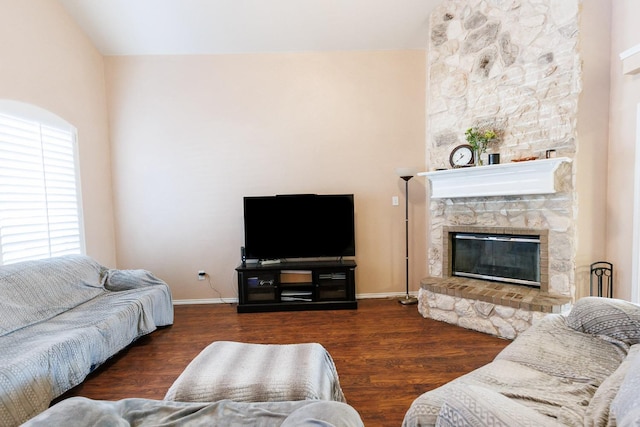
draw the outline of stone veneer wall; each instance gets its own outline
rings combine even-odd
[[[578,49],[578,0],[447,0],[432,13],[428,84],[429,88],[428,135],[430,169],[448,166],[449,153],[456,145],[466,143],[463,132],[472,125],[489,126],[501,128],[501,140],[490,150],[500,152],[503,163],[520,157],[543,156],[546,149],[556,149],[558,156],[575,158],[578,98],[581,84]],[[550,195],[488,197],[449,199],[432,199],[430,205],[431,229],[430,236],[429,271],[431,276],[442,277],[442,227],[455,225],[549,229],[549,292],[573,296],[575,277],[575,237],[576,199],[574,195],[574,171],[571,164],[564,164],[556,174],[562,190]]]
[[[543,157],[546,150],[554,148],[559,156],[575,159],[577,150],[577,123],[578,99],[581,89],[581,70],[578,49],[579,0],[445,0],[431,15],[431,38],[429,46],[428,83],[428,169],[449,168],[449,154],[455,146],[466,143],[463,132],[471,126],[491,127],[499,130],[500,139],[488,152],[500,152],[502,163],[529,156]],[[549,293],[572,298],[575,294],[575,256],[577,200],[575,193],[575,165],[564,164],[555,175],[561,191],[547,195],[433,199],[430,203],[430,226],[429,272],[431,277],[443,277],[443,226],[507,227],[549,229]],[[418,307],[425,317],[430,309],[426,296]]]
[[[431,37],[429,49],[428,84],[429,105],[428,109],[430,161],[431,168],[448,167],[449,153],[454,146],[465,142],[464,131],[473,125],[488,125],[502,130],[502,141],[492,150],[500,152],[504,162],[523,157],[544,155],[546,149],[557,149],[559,156],[574,157],[576,150],[576,129],[578,98],[581,89],[580,60],[578,53],[578,0],[447,0],[431,14]]]

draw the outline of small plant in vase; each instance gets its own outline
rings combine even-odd
[[[472,148],[474,152],[474,157],[476,166],[482,166],[482,162],[481,155],[486,152],[487,145],[497,139],[497,135],[495,131],[491,129],[484,129],[470,128],[465,132],[465,136],[468,143]]]

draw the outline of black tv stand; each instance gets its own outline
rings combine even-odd
[[[318,310],[341,309],[357,309],[357,303],[355,295],[355,274],[356,262],[349,260],[338,261],[289,261],[266,265],[256,262],[252,263],[248,262],[237,267],[238,277],[238,291],[239,299],[237,309],[238,313],[277,311]]]

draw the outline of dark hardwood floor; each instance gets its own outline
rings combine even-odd
[[[417,311],[416,306],[403,306],[394,299],[360,299],[358,310],[313,311],[237,314],[235,305],[228,304],[175,306],[175,325],[158,330],[139,340],[96,370],[84,382],[61,397],[80,396],[104,400],[116,400],[131,397],[162,399],[168,388],[186,366],[202,349],[213,341],[226,340],[259,343],[286,343],[319,342],[330,352],[336,364],[342,388],[349,404],[358,410],[366,426],[400,426],[405,412],[417,396],[491,361],[509,342],[495,337],[424,318]]]

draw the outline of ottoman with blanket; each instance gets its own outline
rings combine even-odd
[[[341,388],[336,368],[330,355],[323,346],[317,343],[291,344],[278,345],[270,344],[257,344],[223,341],[219,341],[211,344],[195,357],[166,393],[165,400],[197,402],[209,402],[226,399],[242,402],[264,402],[306,400],[313,399],[346,402]]]

